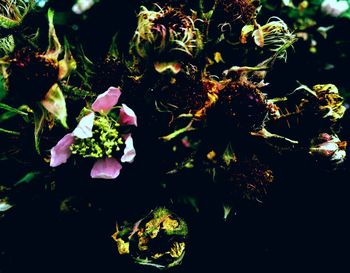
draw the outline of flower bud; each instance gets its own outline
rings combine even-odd
[[[326,159],[335,164],[339,164],[343,162],[346,156],[346,151],[347,141],[340,141],[337,135],[330,135],[326,133],[321,133],[318,137],[314,138],[311,142],[311,146],[309,152],[313,156],[319,159]]]

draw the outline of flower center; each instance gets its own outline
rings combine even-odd
[[[77,139],[75,143],[70,147],[72,154],[76,154],[81,156],[85,158],[102,158],[106,157],[110,158],[117,152],[121,151],[121,146],[124,145],[124,141],[119,132],[117,128],[121,125],[119,123],[109,117],[105,116],[96,116],[94,122],[93,131],[93,135],[91,138],[83,139]]]

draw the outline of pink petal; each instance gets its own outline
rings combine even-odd
[[[73,135],[78,138],[83,139],[89,138],[93,135],[92,131],[95,115],[95,114],[96,113],[92,112],[87,115],[83,117],[80,121],[78,125],[73,132]]]
[[[91,171],[91,178],[110,179],[114,179],[118,177],[122,168],[122,166],[119,162],[119,161],[114,158],[103,158],[105,159],[100,159],[95,162]]]
[[[99,95],[95,101],[92,105],[92,110],[96,112],[102,112],[106,113],[110,111],[118,102],[121,92],[119,88],[111,87],[107,90],[107,91]]]
[[[51,150],[51,155],[50,166],[52,167],[56,167],[64,163],[66,163],[71,154],[70,146],[74,143],[74,137],[72,133],[69,133],[64,136]]]
[[[121,162],[123,163],[128,162],[126,163],[131,163],[133,162],[136,155],[136,152],[133,145],[133,140],[130,134],[124,136],[125,142],[126,147],[125,147],[123,156],[121,158]]]
[[[136,115],[133,110],[126,105],[124,104],[122,104],[122,108],[120,109],[119,120],[122,125],[133,125],[137,126],[137,119]]]

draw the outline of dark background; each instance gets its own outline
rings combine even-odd
[[[264,204],[245,202],[239,204],[227,221],[223,221],[223,213],[220,200],[220,194],[206,177],[189,172],[173,180],[169,188],[164,190],[159,185],[159,180],[163,179],[158,172],[167,156],[162,148],[151,146],[140,150],[134,167],[138,172],[124,170],[117,183],[93,182],[86,183],[89,166],[77,168],[65,166],[57,170],[57,183],[55,189],[48,190],[49,181],[39,181],[22,189],[22,202],[0,220],[0,272],[157,272],[153,268],[134,265],[126,258],[118,256],[115,244],[111,238],[117,219],[138,219],[155,206],[165,205],[185,219],[189,226],[189,239],[187,251],[182,266],[169,270],[175,272],[211,271],[222,272],[285,272],[291,270],[298,272],[322,270],[332,272],[345,272],[349,270],[348,260],[349,254],[349,161],[339,171],[331,172],[297,155],[278,156],[267,149],[260,152],[274,169],[276,180]],[[272,92],[293,90],[297,86],[296,80],[311,85],[322,82],[330,82],[340,85],[343,90],[350,89],[348,71],[349,59],[338,58],[338,50],[350,51],[347,47],[341,48],[333,43],[325,41],[319,48],[317,56],[309,54],[302,42],[295,44],[295,53],[291,52],[287,63],[278,63],[268,77]],[[65,33],[71,40],[78,36],[88,56],[98,58],[107,52],[112,34],[118,31],[122,50],[126,50],[132,31],[135,27],[135,1],[102,1],[88,13],[85,21],[72,14],[67,17],[68,26],[61,25],[57,27],[59,33]],[[199,214],[190,206],[182,205],[171,201],[176,194],[189,194],[193,192],[199,196]],[[77,212],[59,213],[61,201],[75,195],[73,199]],[[54,1],[54,7],[58,15],[70,9],[72,1]],[[342,122],[343,131],[340,135],[344,139],[349,139],[349,112]],[[349,24],[341,21],[338,30],[331,34],[337,37],[345,34],[344,29],[349,30]],[[2,163],[1,170],[6,178],[17,170]],[[330,60],[335,64],[335,69],[328,71],[320,69],[320,65]],[[70,26],[79,22],[79,28],[76,33]],[[26,199],[29,194],[35,198]]]

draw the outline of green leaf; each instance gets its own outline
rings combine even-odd
[[[49,45],[46,54],[47,57],[52,59],[57,60],[60,53],[61,53],[62,47],[56,34],[55,28],[54,25],[54,11],[51,9],[49,9],[48,12],[47,17],[48,15],[49,29],[49,35],[48,39],[49,41]]]
[[[34,123],[35,127],[34,131],[35,147],[36,150],[39,155],[40,155],[40,137],[42,133],[45,123],[46,115],[44,109],[40,106],[39,108],[38,106],[38,111],[34,111]]]
[[[36,177],[41,173],[39,172],[32,171],[32,172],[27,173],[26,175],[14,184],[14,186],[17,186],[24,183],[29,183]]]
[[[65,37],[64,42],[64,57],[63,59],[59,61],[59,78],[60,80],[65,78],[69,76],[73,70],[76,70],[77,66],[77,64],[70,50],[70,46],[68,41]]]
[[[63,127],[68,128],[66,121],[67,117],[67,112],[65,99],[63,95],[62,91],[58,84],[54,84],[44,98],[45,99],[41,101],[41,103],[47,111],[51,113],[56,119],[60,121],[63,126]]]
[[[7,29],[12,28],[18,25],[19,23],[19,21],[15,21],[2,15],[0,15],[0,28],[5,28]]]

